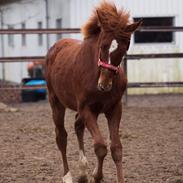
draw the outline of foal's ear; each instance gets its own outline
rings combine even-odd
[[[139,21],[129,25],[125,28],[125,32],[132,32],[130,33],[134,32],[142,25],[143,21],[141,20]]]

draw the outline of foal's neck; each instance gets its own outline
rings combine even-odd
[[[97,36],[93,36],[84,40],[84,42],[85,48],[89,55],[90,52],[91,58],[91,59],[95,59],[93,60],[98,61],[99,45],[99,35],[95,35]]]

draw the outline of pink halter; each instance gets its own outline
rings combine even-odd
[[[98,66],[101,67],[106,68],[110,70],[115,71],[116,75],[118,73],[119,69],[119,67],[117,67],[107,63],[108,62],[102,61],[101,61],[100,57],[98,61]]]
[[[108,64],[107,61],[104,61],[100,59],[100,51],[99,49],[98,63],[98,67],[102,67],[110,70],[115,71],[116,75],[117,74],[119,70],[119,66],[117,66],[117,67],[111,64]]]

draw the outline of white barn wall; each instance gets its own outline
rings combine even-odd
[[[183,61],[179,59],[164,59],[154,60],[148,59],[150,60],[130,61],[128,62],[129,72],[128,74],[129,82],[166,81],[179,81],[183,80]],[[48,0],[49,4],[49,17],[50,15],[49,24],[50,28],[55,28],[55,20],[58,18],[62,18],[62,26],[65,28],[71,27],[72,28],[79,28],[86,22],[95,6],[99,4],[100,0]],[[175,16],[175,26],[183,26],[182,19],[183,21],[183,12],[181,8],[183,7],[183,0],[155,0],[151,1],[145,0],[113,0],[118,7],[123,6],[126,10],[131,12],[131,17],[147,17],[170,16]],[[46,24],[45,15],[45,0],[21,0],[26,3],[14,3],[8,4],[2,7],[4,10],[4,18],[5,24],[16,24],[15,28],[20,28],[22,22],[26,20],[26,28],[37,28],[37,22],[42,21],[45,29]],[[7,36],[5,36],[5,56],[36,55],[45,55],[47,50],[46,41],[46,37],[44,34],[44,46],[38,46],[37,35],[27,35],[27,46],[25,47],[21,46],[21,35],[14,36],[15,42],[15,46],[12,48],[7,45]],[[175,41],[172,43],[164,44],[134,44],[133,36],[132,38],[131,45],[128,53],[132,54],[135,53],[166,53],[181,52],[183,49],[183,32],[179,33],[175,33]],[[18,63],[16,64],[6,64],[6,79],[20,82],[21,78],[27,76],[26,63]],[[151,93],[172,91],[183,92],[182,89],[166,89],[137,89],[129,90],[130,93],[140,93],[151,92]],[[81,34],[73,34],[71,35],[63,35],[63,37],[70,37],[80,39],[82,39]],[[50,35],[50,46],[56,41],[56,35]],[[3,27],[7,29],[7,26]]]
[[[183,81],[183,59],[160,59],[156,60],[148,59],[150,60],[133,61],[129,61],[128,67],[129,69],[129,75],[128,73],[129,82],[136,82],[141,81],[139,82],[163,81],[161,82],[170,81]],[[162,17],[171,16],[175,18],[174,26],[183,26],[182,22],[183,18],[183,13],[180,7],[183,7],[183,1],[179,0],[174,1],[168,0],[160,0],[162,1],[155,0],[151,1],[139,0],[124,0],[123,2],[130,11],[133,17]],[[174,33],[174,43],[146,44],[134,44],[133,40],[130,48],[129,53],[133,54],[134,53],[168,53],[181,52],[183,45],[183,32],[179,33]],[[175,91],[178,92],[182,92],[182,89],[175,88],[167,89],[168,88],[159,89],[149,89],[145,91],[142,89],[131,89],[130,92],[133,93],[141,93],[148,92],[152,93],[167,92],[165,91],[171,92]]]
[[[137,61],[128,61],[128,76],[129,82],[152,82],[179,81],[183,81],[183,59],[165,59],[149,59]],[[174,1],[170,0],[155,0],[151,1],[143,0],[114,0],[115,4],[119,7],[124,7],[125,11],[130,11],[132,17],[164,17],[171,16],[175,17],[175,21],[174,26],[183,26],[182,19],[183,21],[183,12],[181,8],[183,5],[183,0],[177,0]],[[134,44],[134,38],[132,35],[131,45],[128,53],[131,54],[156,53],[168,53],[181,52],[183,49],[183,33],[177,33],[176,31],[173,43]],[[70,13],[71,19],[71,27],[80,27],[89,17],[93,8],[101,1],[97,0],[71,0],[71,9]],[[148,93],[171,92],[183,92],[183,89],[177,88],[163,88],[159,89],[158,88],[154,89],[130,89],[129,93]],[[83,37],[80,35],[72,35],[73,38],[81,39]],[[85,7],[83,10],[81,7],[81,3]]]
[[[73,28],[79,28],[85,23],[92,13],[92,12],[96,6],[100,3],[100,0],[70,0],[70,27]],[[82,35],[80,34],[72,34],[71,37],[73,38],[82,39]],[[118,6],[120,6],[121,2],[122,1],[116,0],[111,1],[113,2]]]
[[[17,28],[21,28],[21,23],[25,22],[27,28],[38,28],[38,21],[41,21],[43,24],[43,28],[46,28],[46,19],[45,0],[21,0],[23,1],[7,4],[2,6],[3,12],[3,16],[5,24],[3,28],[8,28],[8,25],[13,25],[15,29]],[[4,36],[5,50],[4,56],[33,56],[46,55],[47,47],[46,35],[43,35],[43,46],[38,45],[38,34],[32,35],[28,34],[26,37],[26,46],[21,46],[22,36],[20,35],[14,35],[14,46],[10,47],[8,44],[8,36],[6,35]],[[48,0],[49,10],[49,28],[56,28],[56,19],[61,18],[63,27],[70,27],[69,10],[69,0],[68,3],[65,3],[65,0]],[[11,81],[20,82],[23,77],[27,77],[27,63],[5,63],[5,79]],[[53,45],[56,40],[56,35],[49,35],[50,44],[48,46]],[[2,78],[1,73],[0,74],[0,78]],[[64,38],[67,35],[63,35]],[[1,67],[0,71],[2,71]]]
[[[8,28],[8,25],[12,25],[15,29],[17,28],[21,28],[21,23],[25,22],[26,26],[26,28],[37,28],[37,24],[38,20],[43,22],[43,26],[45,27],[45,15],[44,11],[39,11],[41,10],[43,5],[41,0],[37,0],[39,1],[25,1],[27,2],[22,1],[19,3],[12,3],[4,6],[3,9],[4,9],[3,14],[4,21],[5,23],[4,28]],[[46,43],[44,38],[44,46],[40,47],[38,45],[38,36],[36,35],[26,35],[26,46],[22,46],[21,42],[22,40],[22,36],[20,35],[14,35],[14,46],[12,47],[11,48],[8,44],[8,37],[6,34],[4,37],[5,49],[4,57],[5,56],[20,56],[27,55],[25,56],[37,55],[41,55],[45,54],[46,47]],[[5,66],[5,79],[11,81],[20,82],[22,78],[27,76],[27,63],[6,63]]]
[[[69,28],[70,26],[70,7],[69,0],[67,2],[64,0],[50,0],[48,1],[49,5],[49,18],[50,16],[49,23],[49,27],[52,28],[56,28],[56,19],[62,19],[62,27],[65,28]],[[55,34],[53,35],[49,35],[50,39],[50,46],[54,44],[56,40],[56,36]],[[65,34],[64,34],[63,33],[62,38],[70,36],[71,35]]]
[[[83,24],[89,17],[92,12],[93,8],[98,4],[98,0],[84,0],[86,1],[80,0],[70,0],[70,16],[71,18],[70,27],[74,28],[76,27],[80,28]],[[73,38],[82,39],[82,35],[80,34],[71,34],[72,39]]]

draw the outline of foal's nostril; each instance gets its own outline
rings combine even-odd
[[[109,91],[112,89],[112,84],[110,84],[106,86],[106,90]]]
[[[104,88],[102,84],[100,83],[98,84],[98,88],[100,91],[104,91]]]
[[[102,91],[106,92],[104,91],[110,91],[112,87],[112,84],[110,84],[106,85],[106,86],[100,83],[98,84],[98,88],[101,92]]]

